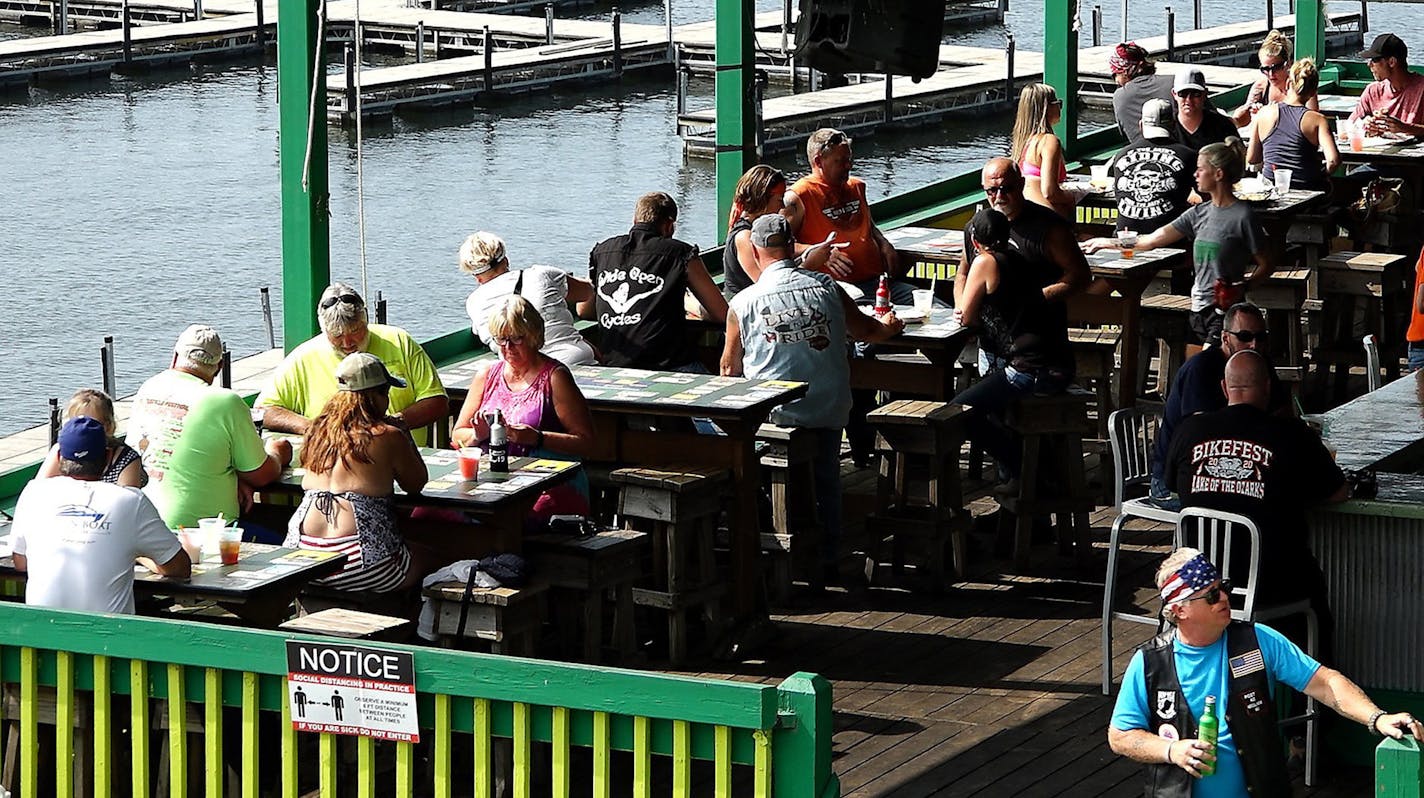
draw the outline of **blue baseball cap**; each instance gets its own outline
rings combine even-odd
[[[95,419],[84,416],[77,416],[66,421],[60,430],[58,438],[59,454],[62,459],[82,463],[93,463],[107,459],[108,434],[103,425]]]

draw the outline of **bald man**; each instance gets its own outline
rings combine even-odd
[[[1173,438],[1165,464],[1166,483],[1176,486],[1184,507],[1203,507],[1240,514],[1252,519],[1260,529],[1262,541],[1257,602],[1271,604],[1309,598],[1320,615],[1321,638],[1328,647],[1330,625],[1323,576],[1307,545],[1305,511],[1311,500],[1342,501],[1349,495],[1344,475],[1316,433],[1297,418],[1269,415],[1271,367],[1264,357],[1253,349],[1236,352],[1227,362],[1221,385],[1228,407],[1184,419]],[[1239,584],[1245,584],[1250,539],[1233,539],[1232,573],[1226,576]],[[1292,630],[1281,629],[1295,640]]]

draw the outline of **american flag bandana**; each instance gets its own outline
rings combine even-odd
[[[1163,585],[1160,595],[1165,605],[1183,600],[1195,592],[1204,589],[1221,578],[1217,569],[1203,554],[1199,554],[1186,563]]]

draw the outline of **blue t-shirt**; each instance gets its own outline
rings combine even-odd
[[[1196,781],[1192,795],[1196,798],[1237,798],[1245,793],[1245,776],[1235,750],[1230,727],[1224,716],[1227,702],[1229,669],[1225,634],[1214,643],[1198,649],[1177,639],[1173,644],[1177,671],[1183,694],[1194,718],[1200,719],[1204,713],[1207,694],[1217,695],[1219,727],[1216,773]],[[1319,664],[1278,632],[1261,624],[1255,624],[1257,638],[1273,692],[1275,683],[1281,682],[1301,692],[1319,668]],[[1134,655],[1125,673],[1110,725],[1120,731],[1143,729],[1153,733],[1160,733],[1150,726],[1155,716],[1149,712],[1143,654],[1139,650]]]

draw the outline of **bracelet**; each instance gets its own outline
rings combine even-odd
[[[1367,727],[1372,734],[1376,736],[1382,737],[1384,734],[1377,729],[1377,723],[1379,719],[1387,713],[1383,710],[1377,710],[1370,718],[1367,724]]]
[[[1173,760],[1171,755],[1173,746],[1175,742],[1174,740],[1168,740],[1165,755],[1167,764],[1172,764]]]
[[[535,449],[543,448],[545,437],[544,433],[541,429],[536,429]]]

